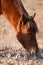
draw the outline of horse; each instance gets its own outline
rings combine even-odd
[[[17,28],[18,22],[22,20],[22,17],[27,18],[28,16],[28,15],[25,9],[24,8],[22,3],[21,0],[15,0],[17,1],[13,0],[0,0],[0,14],[3,14],[9,21],[11,23],[17,32]]]
[[[33,56],[35,54],[37,56],[38,56],[39,50],[36,37],[36,33],[38,32],[38,28],[36,23],[34,19],[32,18],[34,18],[36,14],[35,14],[32,16],[28,17],[28,21],[24,26],[24,23],[22,23],[22,25],[21,25],[19,33],[17,34],[17,38],[19,41],[23,46],[30,54],[30,56]],[[21,23],[19,23],[19,27],[20,25]]]
[[[16,33],[17,38],[21,44],[22,44],[24,48],[28,50],[30,53],[31,55],[31,51],[34,50],[35,50],[36,55],[39,50],[36,38],[36,33],[38,29],[37,25],[34,19],[36,14],[32,15],[33,16],[28,15],[28,14],[23,5],[21,0],[0,0],[0,15],[3,14],[1,15],[5,16],[5,19],[6,17],[15,29],[17,34]]]

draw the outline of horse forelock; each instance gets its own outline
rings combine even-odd
[[[30,16],[28,19],[30,27],[30,29],[35,30],[33,31],[38,32],[38,27],[35,21],[36,20],[33,20]]]

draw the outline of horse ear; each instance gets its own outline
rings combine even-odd
[[[34,19],[36,15],[36,14],[35,12],[34,15],[30,16]]]

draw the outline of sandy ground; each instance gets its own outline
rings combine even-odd
[[[35,56],[32,58],[31,59],[27,57],[27,55],[26,51],[22,46],[17,39],[15,33],[16,35],[14,28],[13,28],[5,17],[1,15],[0,18],[0,65],[43,65],[43,58],[36,58]],[[25,8],[27,11],[29,15],[33,15],[36,11],[36,15],[35,20],[39,29],[39,32],[37,34],[37,39],[38,45],[41,50],[42,55],[43,57],[43,0],[22,0],[23,3]]]

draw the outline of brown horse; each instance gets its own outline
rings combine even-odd
[[[22,20],[24,16],[25,19],[26,17],[27,19],[28,15],[22,4],[21,0],[0,0],[0,14],[3,14],[9,21],[14,27],[17,32],[17,28],[18,22]]]
[[[35,17],[35,13],[33,16],[27,17],[29,18],[27,23],[25,25],[22,23],[21,27],[19,28],[21,28],[19,33],[17,35],[18,40],[19,40],[25,49],[27,49],[28,52],[30,52],[30,56],[31,55],[35,53],[37,55],[39,51],[39,50],[36,38],[36,32],[38,32],[38,28],[36,23],[35,22],[33,18]],[[19,24],[20,24],[20,23],[19,22]]]
[[[13,25],[17,33],[17,37],[18,39],[21,43],[25,49],[32,50],[32,49],[36,51],[34,52],[37,53],[39,51],[37,43],[36,36],[37,29],[38,29],[36,24],[34,20],[35,14],[33,16],[29,16],[22,3],[21,0],[0,0],[0,14],[3,14],[9,21],[12,25],[12,27]]]

